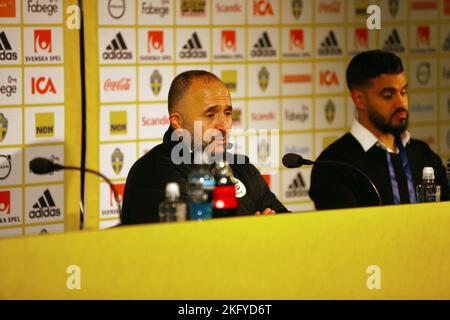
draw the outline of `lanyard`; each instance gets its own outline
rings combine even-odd
[[[410,167],[409,162],[406,151],[399,137],[395,137],[395,143],[399,149],[399,153],[402,165],[402,168],[407,180],[408,190],[409,195],[410,203],[416,203],[416,195]],[[400,196],[397,179],[396,178],[392,161],[389,151],[386,148],[386,153],[388,165],[389,173],[393,194],[394,199],[394,203],[397,204],[401,203]]]

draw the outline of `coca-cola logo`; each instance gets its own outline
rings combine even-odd
[[[131,78],[123,77],[118,80],[112,80],[109,78],[105,81],[104,86],[104,90],[107,91],[129,91],[130,89],[131,82]]]

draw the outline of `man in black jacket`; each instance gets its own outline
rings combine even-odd
[[[187,179],[193,168],[192,162],[194,151],[198,151],[196,141],[200,141],[200,151],[207,149],[211,155],[225,155],[232,121],[231,116],[232,111],[231,100],[228,90],[221,80],[209,72],[193,70],[181,73],[173,80],[169,92],[168,100],[170,127],[164,135],[163,143],[155,147],[135,163],[128,174],[124,194],[123,203],[122,224],[150,223],[159,221],[158,206],[165,198],[165,187],[168,182],[175,182],[179,184],[182,197],[187,198]],[[288,211],[269,189],[265,181],[259,172],[249,161],[247,157],[231,156],[230,165],[239,187],[237,215],[262,214],[271,214]],[[214,132],[208,136],[216,139],[208,139],[207,132]],[[175,147],[177,152],[172,152]]]
[[[422,171],[424,167],[433,167],[437,182],[441,187],[441,200],[449,200],[450,196],[445,169],[439,156],[431,150],[426,143],[411,138],[407,130],[409,109],[408,107],[407,82],[401,59],[392,53],[376,50],[361,53],[354,57],[348,66],[346,74],[347,84],[358,113],[358,120],[354,121],[351,131],[326,148],[319,157],[317,161],[334,161],[343,162],[359,169],[367,175],[368,179],[354,168],[343,165],[319,164],[314,166],[311,176],[310,196],[313,200],[317,209],[329,209],[377,205],[380,201],[369,179],[372,181],[379,192],[382,205],[417,202],[415,188],[422,180]]]

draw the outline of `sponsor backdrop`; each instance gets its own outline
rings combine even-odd
[[[87,96],[88,110],[88,166],[100,170],[114,180],[121,194],[130,167],[143,154],[159,143],[169,123],[166,103],[169,85],[176,74],[189,69],[204,69],[215,73],[227,84],[233,98],[233,140],[235,151],[248,154],[264,175],[273,192],[293,211],[311,210],[313,205],[308,197],[310,169],[286,170],[281,167],[281,155],[288,152],[299,153],[308,158],[316,158],[322,150],[349,129],[355,113],[345,85],[345,69],[351,57],[361,51],[380,48],[397,53],[403,58],[409,79],[411,118],[411,130],[414,136],[424,140],[445,159],[450,153],[450,1],[389,0],[384,1],[352,0],[347,1],[329,0],[210,0],[99,0],[85,2]],[[87,177],[87,196],[88,228],[102,228],[117,223],[118,215],[111,191],[107,185],[94,177]],[[367,6],[377,4],[381,9],[381,30],[370,30],[366,28]],[[11,69],[11,76],[19,78],[20,69]],[[51,74],[60,77],[61,68]]]
[[[78,228],[79,218],[80,182],[79,174],[71,172],[60,172],[44,176],[33,175],[28,169],[30,160],[36,157],[47,157],[57,163],[80,166],[80,145],[81,139],[79,31],[66,28],[65,23],[67,16],[65,9],[70,5],[77,4],[77,1],[59,0],[0,0],[0,237],[44,233],[61,232]]]

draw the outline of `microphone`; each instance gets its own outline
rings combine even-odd
[[[29,168],[32,173],[40,175],[54,173],[52,172],[63,170],[74,170],[81,171],[81,168],[73,166],[65,166],[55,163],[48,159],[44,158],[35,158],[30,161]],[[99,172],[85,167],[85,171],[99,176],[105,180],[113,191],[114,195],[116,201],[119,214],[121,217],[122,213],[118,191],[112,182],[105,176]],[[84,226],[84,219],[82,211],[80,214],[80,230],[82,230]]]
[[[378,199],[378,205],[382,205],[381,197],[378,190],[373,182],[368,175],[361,170],[355,166],[345,162],[329,160],[330,161],[314,161],[307,159],[305,159],[300,155],[292,153],[288,153],[283,156],[282,161],[283,165],[287,168],[298,168],[304,165],[331,164],[335,165],[344,166],[353,170],[354,170],[360,174],[369,182],[376,194]]]

